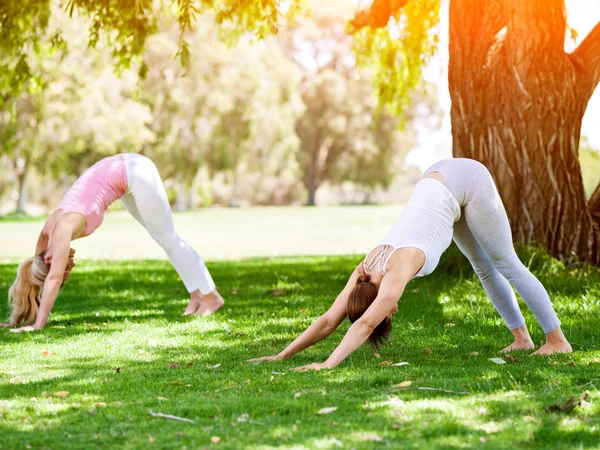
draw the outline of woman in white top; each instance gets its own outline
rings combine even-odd
[[[383,239],[356,268],[344,288],[328,311],[319,318],[281,353],[252,360],[280,360],[288,358],[331,334],[347,316],[353,324],[341,343],[326,361],[296,368],[300,370],[330,368],[339,364],[368,339],[377,348],[389,337],[392,316],[398,311],[397,303],[410,279],[431,274],[436,267],[442,254],[454,239],[458,247],[468,258],[488,295],[514,336],[514,342],[502,350],[506,352],[519,349],[527,350],[534,347],[511,285],[516,289],[541,325],[546,335],[546,342],[535,354],[545,354],[573,352],[562,331],[546,290],[536,277],[522,264],[515,252],[508,219],[496,187],[488,170],[481,164],[473,160],[460,158],[440,161],[426,171],[397,222]]]

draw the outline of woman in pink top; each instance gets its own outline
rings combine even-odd
[[[144,156],[136,154],[119,154],[99,161],[85,172],[68,191],[56,210],[46,221],[37,242],[35,257],[24,260],[19,266],[16,280],[9,290],[9,300],[12,305],[10,324],[0,324],[0,326],[26,325],[13,331],[27,331],[43,328],[47,321],[60,288],[69,277],[74,264],[73,260],[74,250],[70,249],[71,241],[91,234],[101,225],[105,211],[112,202],[119,198],[131,215],[144,226],[152,237],[164,250],[190,294],[190,302],[184,314],[206,315],[214,313],[224,304],[204,263],[196,251],[180,238],[175,231],[166,192],[157,169],[153,162]]]

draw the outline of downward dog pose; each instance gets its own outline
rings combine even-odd
[[[300,367],[295,370],[330,368],[338,365],[368,339],[378,348],[390,335],[392,316],[398,311],[397,304],[407,284],[412,278],[425,276],[433,272],[442,254],[449,246],[452,238],[469,260],[492,302],[514,336],[514,342],[501,351],[507,352],[518,349],[528,350],[534,347],[511,285],[516,289],[541,325],[546,335],[546,342],[535,354],[572,353],[572,348],[561,331],[560,324],[545,288],[521,262],[515,252],[508,219],[496,187],[488,170],[481,163],[468,159],[448,159],[437,163],[426,171],[397,222],[383,239],[355,269],[344,288],[328,311],[319,318],[303,333],[278,355],[257,358],[250,361],[286,359],[330,335],[346,317],[353,323],[342,341],[326,362]]]
[[[152,237],[164,250],[190,294],[190,302],[184,314],[206,315],[216,312],[224,303],[204,263],[196,251],[180,238],[175,231],[166,192],[156,166],[150,159],[138,154],[119,154],[99,161],[85,172],[68,191],[56,210],[46,221],[38,239],[34,257],[24,260],[19,266],[16,280],[9,291],[9,302],[13,306],[9,324],[0,324],[6,326],[27,325],[11,331],[26,331],[43,328],[47,321],[61,286],[68,278],[74,265],[74,250],[70,249],[71,241],[91,234],[101,225],[105,211],[112,202],[119,198],[129,213],[144,226]]]

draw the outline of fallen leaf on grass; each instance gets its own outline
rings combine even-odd
[[[180,366],[178,364],[174,363],[171,363],[167,365],[170,367],[175,368],[179,368]]]
[[[392,387],[408,387],[412,385],[412,381],[407,380],[397,384],[393,385]]]
[[[326,407],[321,409],[316,413],[320,415],[326,414],[329,414],[337,410],[339,408],[335,407]]]
[[[192,361],[188,363],[187,363],[185,367],[188,368],[194,365],[195,361],[194,360]]]
[[[297,431],[298,430],[298,426],[295,424],[294,423],[292,427],[293,431]]]
[[[93,330],[100,330],[100,327],[96,325],[89,327]]]
[[[243,422],[247,422],[249,418],[249,414],[248,413],[244,413],[239,417],[237,418],[237,422],[241,423]]]
[[[554,405],[550,405],[545,409],[549,412],[560,411],[570,411],[578,406],[583,407],[587,404],[587,400],[589,397],[589,391],[586,390],[584,393],[579,396],[572,395],[566,402],[557,401]]]
[[[94,402],[94,406],[99,407],[105,407],[108,405],[104,402]]]
[[[54,392],[53,396],[61,398],[64,398],[69,395],[69,392],[67,391],[56,391],[58,392]]]
[[[410,364],[407,362],[397,362],[399,363],[394,363],[390,365],[396,367],[408,365]]]
[[[378,359],[381,357],[380,354],[376,353],[374,353],[374,357]]]
[[[47,356],[51,356],[56,355],[56,353],[51,351],[44,351],[43,350],[42,355]]]
[[[302,392],[297,392],[294,394],[294,398],[299,398],[302,394]]]
[[[432,350],[427,346],[426,345],[425,350],[428,354],[432,354]]]
[[[273,291],[272,295],[275,296],[279,296],[284,295],[284,291],[280,289],[276,289],[278,290]]]
[[[475,357],[479,355],[479,353],[475,351],[473,352],[471,352],[470,355],[471,356]]]
[[[506,364],[506,361],[500,358],[494,357],[496,358],[490,358],[489,360],[494,363],[497,364]]]
[[[383,361],[379,363],[378,362],[378,366],[390,366],[391,364],[391,363],[387,361]]]
[[[115,370],[116,370],[116,373],[120,373],[121,370],[118,366]]]
[[[222,365],[222,363],[219,363],[212,366],[209,366],[209,369],[217,369],[221,367]]]
[[[212,443],[217,444],[221,441],[221,438],[218,436],[212,436],[211,439],[210,439]]]
[[[359,440],[364,441],[371,441],[382,442],[383,440],[383,438],[377,435],[363,435],[359,437]]]

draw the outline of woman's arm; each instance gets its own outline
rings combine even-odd
[[[400,298],[411,276],[400,270],[391,271],[386,274],[382,281],[378,294],[375,300],[363,315],[357,321],[352,324],[342,341],[326,361],[324,364],[316,363],[291,369],[300,371],[313,369],[317,370],[325,368],[331,368],[338,365],[365,342],[374,330],[392,310]]]
[[[39,255],[42,251],[47,250],[48,245],[49,241],[49,236],[47,232],[46,231],[46,225],[44,225],[44,227],[41,232],[38,238],[34,255],[35,256]]]
[[[55,230],[53,236],[53,254],[49,273],[45,280],[42,292],[42,296],[36,320],[33,326],[24,327],[12,330],[13,332],[30,331],[43,328],[47,321],[63,281],[65,274],[65,270],[69,261],[70,255],[71,229],[67,226],[62,227],[59,225]]]
[[[330,335],[341,323],[347,315],[346,311],[348,298],[357,281],[359,274],[357,269],[355,269],[344,288],[338,296],[328,311],[311,324],[305,331],[281,352],[276,355],[247,360],[251,362],[256,361],[279,360],[287,359],[299,352]]]

